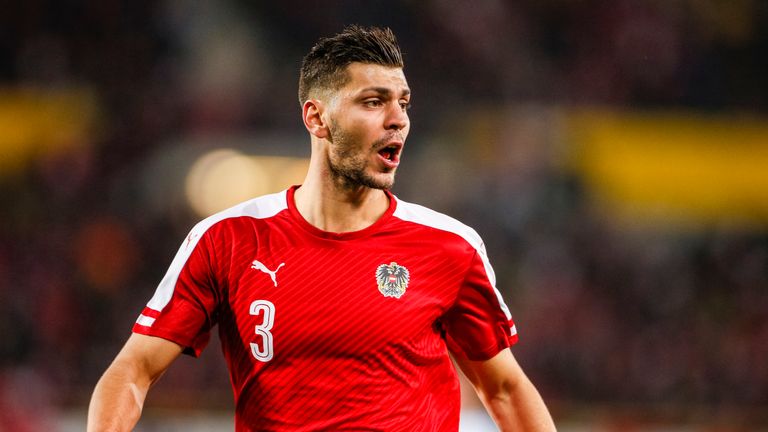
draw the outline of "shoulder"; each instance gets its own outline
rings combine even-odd
[[[482,240],[478,233],[471,227],[452,217],[421,205],[407,202],[397,198],[397,207],[393,215],[401,220],[424,226],[432,229],[454,234],[464,240],[476,250],[484,251],[484,245]]]
[[[190,237],[192,239],[198,238],[215,226],[227,222],[232,222],[243,218],[256,219],[268,219],[280,213],[288,208],[285,190],[277,193],[257,197],[241,203],[212,215],[198,222],[191,230]]]

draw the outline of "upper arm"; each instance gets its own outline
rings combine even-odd
[[[505,349],[490,359],[482,361],[474,361],[463,359],[457,359],[459,366],[472,383],[491,416],[501,431],[542,431],[551,432],[556,430],[554,423],[542,398],[536,389],[524,373],[509,349]]]
[[[181,353],[182,347],[165,339],[133,333],[96,385],[88,410],[87,431],[127,431],[132,429],[140,417],[145,397],[149,388]]]
[[[135,333],[133,333],[128,340],[115,359],[114,364],[128,365],[134,369],[138,381],[144,381],[148,384],[154,383],[182,352],[182,347],[178,344],[162,338]]]
[[[460,358],[456,358],[457,363],[463,372],[479,393],[491,396],[501,393],[509,392],[521,382],[527,379],[524,373],[514,357],[510,349],[503,349],[493,357],[487,360],[474,361]]]
[[[221,300],[224,295],[221,289],[226,286],[227,270],[232,263],[228,252],[230,241],[228,230],[224,225],[213,225],[209,218],[195,226],[190,232],[188,239],[183,242],[152,297],[142,311],[133,328],[133,332],[170,340],[184,347],[184,352],[197,357],[207,345],[210,339],[210,330],[216,323]]]
[[[488,359],[517,342],[517,332],[508,309],[500,293],[495,285],[495,277],[491,266],[481,249],[477,249],[471,258],[453,305],[441,318],[441,323],[446,333],[446,344],[455,357],[476,360]]]

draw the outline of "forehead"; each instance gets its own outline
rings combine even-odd
[[[348,65],[346,70],[350,79],[347,82],[342,88],[342,92],[346,92],[355,93],[368,88],[385,88],[396,94],[411,93],[402,68],[355,62]]]

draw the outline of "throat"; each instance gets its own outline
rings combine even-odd
[[[303,186],[296,190],[295,197],[296,208],[304,219],[310,224],[319,229],[327,232],[342,233],[358,231],[365,229],[377,222],[387,211],[390,205],[389,198],[384,191],[377,189],[363,188],[354,192],[349,190],[332,192],[328,190],[318,193],[312,193]]]

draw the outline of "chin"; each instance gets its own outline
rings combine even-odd
[[[366,178],[362,184],[370,188],[385,190],[388,190],[392,188],[394,184],[394,175],[389,175],[385,177],[383,176],[373,176]]]
[[[367,186],[374,189],[387,190],[391,189],[394,185],[394,181],[390,181],[392,182],[377,182],[369,184]]]
[[[331,165],[331,175],[339,184],[346,188],[352,188],[365,187],[373,189],[387,190],[393,187],[395,179],[395,174],[394,169],[388,172],[384,172],[377,170],[367,169],[351,169],[344,167],[339,167]]]
[[[387,174],[379,178],[377,184],[378,182],[380,186],[379,189],[391,189],[393,186],[395,182],[395,177],[394,172],[391,173]]]

